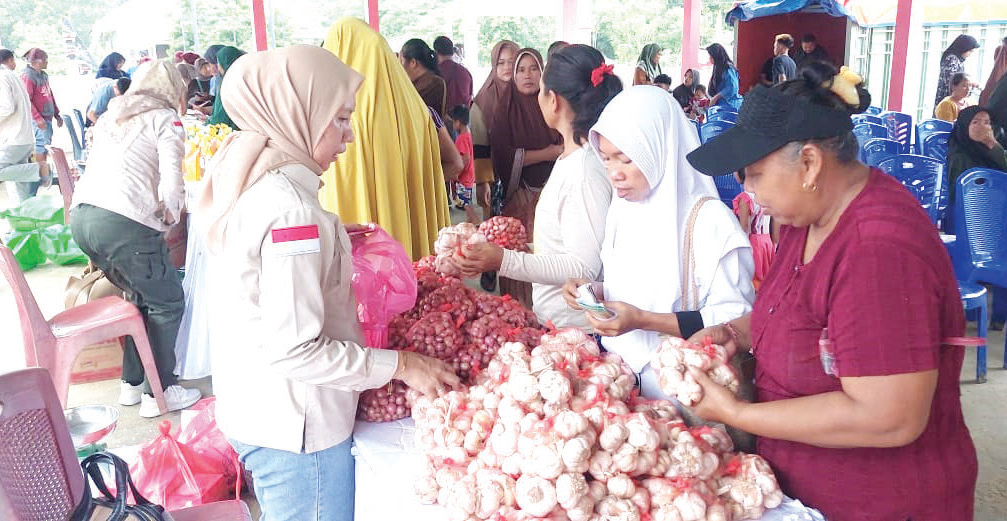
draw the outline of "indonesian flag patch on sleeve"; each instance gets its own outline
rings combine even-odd
[[[317,225],[302,226],[283,228],[278,228],[271,230],[271,236],[274,247],[274,253],[278,256],[289,256],[313,253],[318,253],[320,250],[319,230]]]

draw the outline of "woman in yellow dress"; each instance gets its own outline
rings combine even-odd
[[[352,128],[357,140],[365,146],[352,146],[321,176],[324,184],[319,193],[320,202],[325,209],[338,214],[344,222],[357,223],[376,222],[398,240],[415,259],[431,254],[438,231],[450,223],[438,142],[438,135],[428,109],[416,91],[399,61],[383,37],[361,20],[354,18],[342,18],[333,23],[322,45],[365,78],[356,98],[356,108],[352,116]]]

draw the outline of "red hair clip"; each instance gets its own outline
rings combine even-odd
[[[601,84],[604,79],[604,76],[609,75],[614,75],[614,66],[603,63],[591,71],[591,81],[593,86],[597,87]]]

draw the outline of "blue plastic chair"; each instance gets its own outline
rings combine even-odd
[[[727,110],[721,110],[716,113],[712,116],[709,116],[708,121],[711,122],[718,121],[722,121],[732,123],[737,123],[738,114],[739,113]]]
[[[710,118],[719,112],[724,111],[732,111],[734,110],[722,105],[712,105],[707,108],[706,111],[707,118]]]
[[[884,121],[879,117],[875,115],[867,114],[857,114],[850,117],[855,126],[861,123],[870,123],[884,126]]]
[[[701,142],[705,143],[711,139],[719,135],[726,130],[734,126],[734,123],[725,121],[711,121],[702,125],[700,132]]]
[[[737,181],[733,174],[714,176],[714,181],[717,188],[720,199],[730,208],[732,207],[734,198],[744,190],[743,186]]]
[[[910,115],[894,111],[887,111],[880,115],[889,131],[889,138],[899,142],[902,146],[902,153],[909,154],[913,135],[913,120]]]
[[[870,106],[866,109],[865,113],[869,115],[878,115],[882,113],[883,109],[879,107],[874,106]]]
[[[80,110],[76,109],[72,109],[76,119],[80,133],[80,141],[82,146],[86,148],[85,131],[85,122],[82,114]]]
[[[68,115],[62,113],[61,117],[70,135],[73,152],[75,161],[83,161],[84,157],[83,149],[81,141],[77,132],[72,118]]]
[[[893,140],[885,138],[874,138],[866,142],[861,148],[861,160],[866,164],[872,166],[877,166],[884,160],[895,157],[900,153],[901,145],[897,142]]]
[[[945,132],[941,131],[928,134],[923,140],[921,146],[922,155],[936,159],[941,162],[946,163],[948,148],[948,143],[950,132]]]
[[[899,180],[918,200],[936,226],[943,217],[943,212],[946,208],[946,202],[942,206],[942,201],[946,201],[944,176],[945,167],[944,163],[928,157],[905,154],[901,154],[895,157],[885,160],[878,164],[878,168]]]
[[[987,345],[989,316],[987,305],[987,290],[981,285],[973,283],[958,281],[958,286],[961,299],[967,318],[975,312],[977,324],[977,337],[982,339],[983,343],[977,346],[976,378],[978,383],[985,383],[987,379]]]
[[[916,129],[916,140],[914,144],[916,148],[916,153],[922,155],[927,155],[923,152],[922,145],[926,137],[936,132],[951,132],[953,129],[953,124],[949,122],[938,119],[926,119],[917,124]]]
[[[862,149],[866,143],[872,139],[879,138],[889,139],[889,133],[886,126],[869,123],[862,123],[854,126],[853,132]]]
[[[994,287],[994,318],[998,308],[1004,304],[996,299],[1007,285],[1007,214],[1003,210],[1007,204],[1007,173],[995,170],[978,168],[966,171],[958,179],[954,207],[954,222],[955,240],[952,246],[952,260],[957,278],[963,282],[988,284]],[[1007,370],[1007,358],[1003,366]],[[1005,355],[1007,355],[1007,344],[1005,344]]]

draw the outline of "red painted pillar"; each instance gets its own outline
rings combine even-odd
[[[378,0],[367,0],[368,8],[368,23],[376,32],[380,32],[379,25],[379,21]]]
[[[683,78],[686,70],[699,67],[698,55],[701,31],[700,27],[701,13],[701,0],[684,0],[683,38],[682,43],[682,67],[681,76]]]
[[[252,5],[253,25],[254,38],[257,51],[263,51],[268,49],[268,44],[265,13],[264,9],[263,0],[251,0]]]
[[[909,43],[913,19],[912,6],[914,0],[898,0],[897,13],[892,52],[891,73],[888,94],[888,110],[901,111],[902,108],[909,48]],[[921,12],[916,16],[922,16]]]

